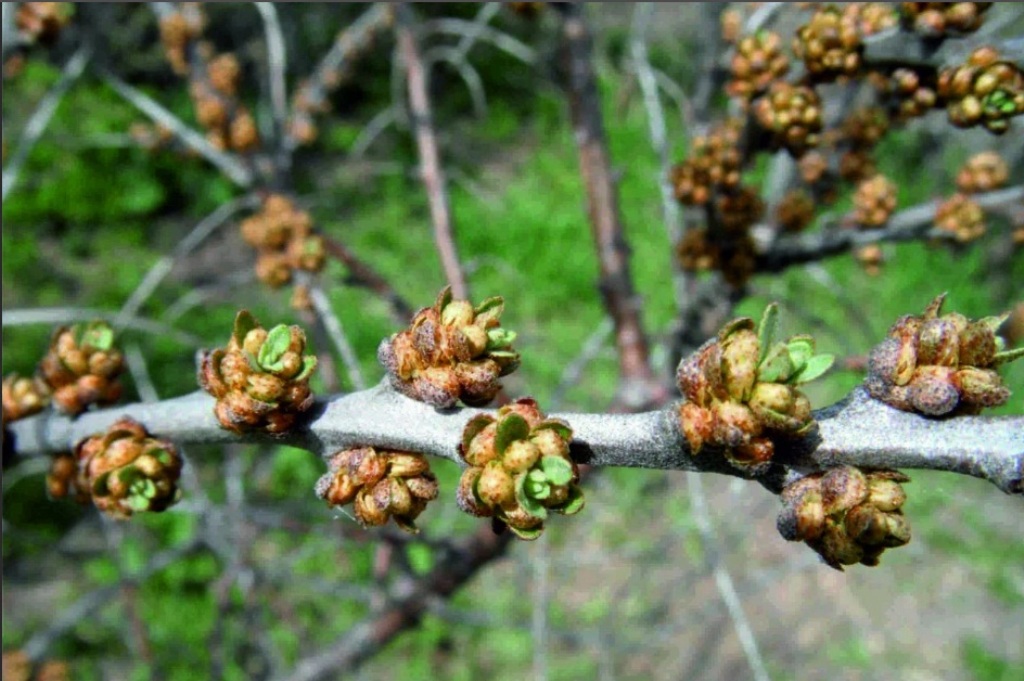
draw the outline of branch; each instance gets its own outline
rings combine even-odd
[[[431,119],[431,107],[427,87],[427,72],[418,48],[412,26],[412,10],[403,3],[397,9],[397,39],[407,72],[409,100],[419,156],[421,177],[427,193],[434,231],[435,243],[448,281],[456,298],[468,299],[468,291],[454,239],[450,205],[436,137]]]
[[[933,229],[935,213],[941,201],[935,200],[905,209],[894,214],[884,228],[863,230],[852,228],[836,228],[838,224],[852,223],[852,214],[833,221],[831,225],[824,225],[822,230],[792,238],[782,238],[776,241],[768,252],[759,255],[757,269],[758,273],[779,272],[792,266],[814,262],[845,253],[859,246],[873,243],[910,241],[926,238],[950,239],[949,233]],[[982,208],[992,209],[1017,202],[1024,198],[1024,184],[1005,189],[976,195],[972,197]]]
[[[843,401],[814,413],[820,429],[814,437],[776,442],[776,463],[783,464],[758,477],[732,466],[718,453],[707,448],[695,457],[678,431],[676,407],[634,414],[553,413],[569,423],[573,430],[572,455],[577,462],[590,465],[713,472],[756,480],[777,491],[785,465],[813,471],[839,465],[942,470],[989,480],[1008,493],[1024,494],[1024,415],[995,417],[967,416],[937,420],[897,410],[872,399],[859,387]],[[298,428],[278,439],[260,432],[239,436],[221,428],[213,413],[214,399],[201,391],[156,403],[134,404],[86,413],[75,419],[49,412],[9,424],[22,457],[70,450],[79,441],[104,430],[122,416],[129,416],[144,424],[154,434],[182,444],[201,443],[258,442],[284,444],[303,448],[325,457],[341,449],[361,445],[425,453],[465,465],[457,451],[463,428],[472,416],[489,411],[464,407],[440,411],[394,392],[385,381],[369,390],[319,399]]]
[[[391,306],[393,315],[398,323],[403,325],[408,323],[414,314],[414,310],[410,305],[388,282],[385,278],[378,273],[369,265],[360,259],[341,242],[322,233],[326,252],[348,268],[351,284],[368,288],[384,300]]]
[[[82,74],[92,54],[92,48],[88,45],[82,47],[68,60],[57,83],[47,92],[27,122],[19,143],[9,162],[2,172],[2,193],[0,193],[0,203],[4,202],[13,188],[20,172],[32,149],[43,133],[64,96],[73,84]],[[3,4],[5,14],[12,3]]]
[[[282,30],[275,4],[271,2],[254,2],[263,22],[266,43],[271,104],[273,114],[275,138],[279,148],[283,148],[284,132],[288,110],[286,78],[286,52]]]
[[[1004,58],[1019,65],[1024,64],[1024,40],[1018,39],[995,40],[990,37],[972,36],[956,40],[935,41],[915,32],[898,29],[893,29],[865,39],[863,59],[865,66],[925,66],[940,68],[961,65],[973,50],[983,45],[994,46]]]
[[[563,45],[568,69],[568,101],[579,159],[580,170],[587,192],[589,218],[598,255],[601,275],[599,286],[605,308],[613,319],[620,364],[620,394],[627,406],[657,401],[659,393],[664,391],[657,384],[650,367],[648,346],[640,318],[640,301],[635,289],[629,265],[629,249],[625,240],[617,191],[611,168],[593,65],[591,39],[583,15],[583,5],[567,4],[564,8]]]

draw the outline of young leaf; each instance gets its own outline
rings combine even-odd
[[[812,357],[807,361],[802,370],[793,377],[793,383],[807,383],[823,375],[832,365],[835,359],[834,355],[828,354],[820,354]]]
[[[758,374],[758,380],[764,382],[785,382],[793,373],[794,367],[789,355],[788,348],[784,345],[780,343],[774,346],[759,367]]]
[[[526,491],[527,475],[521,474],[516,477],[515,486],[515,495],[517,503],[522,507],[522,509],[532,516],[542,519],[547,518],[547,509],[540,504],[537,500],[531,497]]]
[[[260,366],[270,370],[277,370],[281,368],[280,363],[281,357],[288,349],[291,342],[291,332],[288,326],[281,323],[270,330],[267,337],[259,351],[257,359]]]
[[[495,441],[495,449],[499,456],[503,454],[512,441],[527,438],[529,434],[529,425],[523,417],[517,414],[513,413],[505,416],[498,423]]]
[[[764,361],[772,345],[778,324],[778,304],[772,303],[766,307],[758,328],[758,336],[760,351],[760,355],[758,359],[759,364]]]
[[[573,474],[572,465],[564,459],[556,456],[544,456],[541,460],[541,467],[546,477],[552,484],[559,485],[564,485],[568,483],[572,480]]]
[[[292,380],[296,381],[300,381],[304,380],[310,376],[316,367],[318,362],[316,356],[309,355],[304,357],[301,372]]]
[[[113,330],[104,322],[96,322],[88,325],[82,337],[81,344],[102,351],[110,350],[113,346],[114,336]]]
[[[476,318],[476,322],[485,326],[488,321],[497,321],[500,317],[503,311],[503,298],[499,297],[492,297],[483,301],[475,310]]]
[[[573,515],[579,512],[584,507],[585,501],[584,495],[582,490],[577,484],[571,484],[569,488],[569,494],[568,498],[564,504],[553,510],[566,515]]]
[[[462,452],[464,453],[468,451],[471,442],[476,435],[494,421],[493,417],[487,414],[478,414],[471,419],[464,428],[462,436]]]
[[[542,500],[548,498],[551,493],[551,485],[547,482],[541,482],[530,480],[528,479],[524,484],[524,489],[527,495],[532,498],[538,500]]]
[[[526,540],[536,540],[543,532],[543,527],[541,527],[526,529],[517,528],[510,525],[508,527],[518,538]]]
[[[1014,361],[1024,356],[1024,347],[999,352],[994,355],[992,365],[996,366]]]
[[[787,341],[786,345],[795,368],[799,372],[814,354],[815,345],[812,337],[808,336],[796,336]]]
[[[451,290],[451,286],[445,286],[439,293],[434,305],[439,312],[443,311],[446,306],[452,301],[453,297]]]
[[[237,313],[234,324],[233,337],[238,345],[242,345],[248,332],[259,327],[258,323],[249,311],[243,310]]]
[[[538,423],[534,428],[534,432],[544,429],[549,429],[553,430],[557,433],[567,442],[571,441],[572,437],[572,429],[567,423],[559,419],[549,418]]]

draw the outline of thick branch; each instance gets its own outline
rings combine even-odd
[[[368,390],[320,400],[297,430],[278,439],[259,433],[238,436],[221,428],[213,415],[213,399],[202,391],[157,403],[135,404],[86,413],[74,420],[48,412],[9,425],[21,455],[35,455],[70,450],[79,440],[104,430],[122,415],[133,417],[159,436],[181,443],[274,442],[298,446],[325,456],[345,447],[364,445],[426,453],[461,463],[457,448],[464,425],[474,415],[486,410],[465,408],[440,411],[392,391],[385,382]],[[1024,415],[997,417],[965,416],[938,421],[896,410],[872,399],[859,387],[844,401],[814,413],[820,427],[817,437],[778,443],[776,460],[783,465],[813,470],[843,464],[874,467],[931,469],[959,473],[989,480],[1008,493],[1024,493]],[[591,465],[714,472],[746,478],[755,477],[733,467],[718,453],[707,449],[694,457],[677,429],[674,405],[664,409],[636,414],[555,414],[569,422],[574,430],[572,449],[575,460]],[[757,479],[776,489],[782,470],[773,470]]]
[[[587,192],[589,218],[598,254],[601,276],[599,285],[605,308],[613,318],[617,345],[626,403],[645,402],[657,396],[642,394],[638,400],[629,400],[630,387],[637,386],[646,394],[655,382],[648,360],[648,347],[640,316],[640,302],[635,290],[629,264],[629,248],[625,240],[616,186],[611,167],[593,64],[591,39],[583,15],[584,9],[581,4],[569,4],[564,7],[565,15],[563,37],[568,70],[569,105],[581,172]]]

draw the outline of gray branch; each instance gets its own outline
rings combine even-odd
[[[757,480],[777,492],[793,469],[804,471],[843,465],[942,470],[987,479],[1008,494],[1024,494],[1024,415],[996,417],[964,416],[940,421],[898,411],[870,398],[861,387],[841,402],[814,413],[820,428],[813,437],[777,443],[776,466],[757,476],[731,466],[718,452],[705,449],[694,457],[677,429],[675,406],[638,414],[554,414],[570,423],[574,432],[572,454],[578,462],[592,465],[714,472]],[[276,439],[256,432],[239,436],[221,428],[213,415],[214,399],[201,391],[156,403],[134,404],[86,413],[75,419],[47,412],[9,425],[21,456],[68,451],[81,439],[103,431],[123,415],[143,423],[152,433],[179,443],[277,442],[307,449],[325,457],[340,449],[360,445],[419,452],[461,462],[457,449],[464,424],[473,416],[486,410],[466,408],[439,411],[396,393],[384,382],[368,390],[320,399],[295,431]]]

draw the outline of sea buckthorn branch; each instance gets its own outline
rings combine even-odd
[[[779,238],[767,252],[758,255],[757,272],[778,272],[793,266],[818,261],[848,252],[866,244],[882,242],[897,242],[917,240],[924,238],[954,239],[955,235],[935,227],[936,212],[942,201],[935,200],[898,211],[890,217],[884,228],[866,231],[847,229],[826,229],[810,234]],[[995,209],[1011,205],[1024,199],[1024,185],[1017,185],[1010,188],[972,195],[975,202],[982,208]],[[845,222],[846,218],[838,218],[835,223]]]
[[[180,443],[275,442],[300,447],[324,456],[349,447],[370,446],[397,451],[413,451],[461,463],[458,447],[466,421],[479,414],[496,414],[495,410],[458,408],[441,411],[398,394],[385,382],[365,391],[317,399],[305,417],[297,420],[295,429],[277,437],[257,432],[236,435],[222,428],[214,415],[214,399],[201,391],[155,403],[138,403],[83,414],[74,419],[48,412],[8,424],[21,457],[70,450],[77,442],[107,428],[124,415],[143,423],[154,436]],[[988,480],[1007,493],[1024,494],[1024,415],[992,417],[967,416],[938,420],[896,410],[871,398],[863,388],[856,388],[845,400],[811,413],[819,428],[816,437],[777,442],[774,463],[807,471],[842,465],[949,471]],[[572,459],[581,464],[721,473],[776,484],[784,470],[776,466],[760,477],[734,467],[718,451],[707,447],[694,457],[677,427],[678,411],[675,406],[634,414],[557,413],[549,415],[573,425]],[[398,429],[394,424],[417,424]]]

